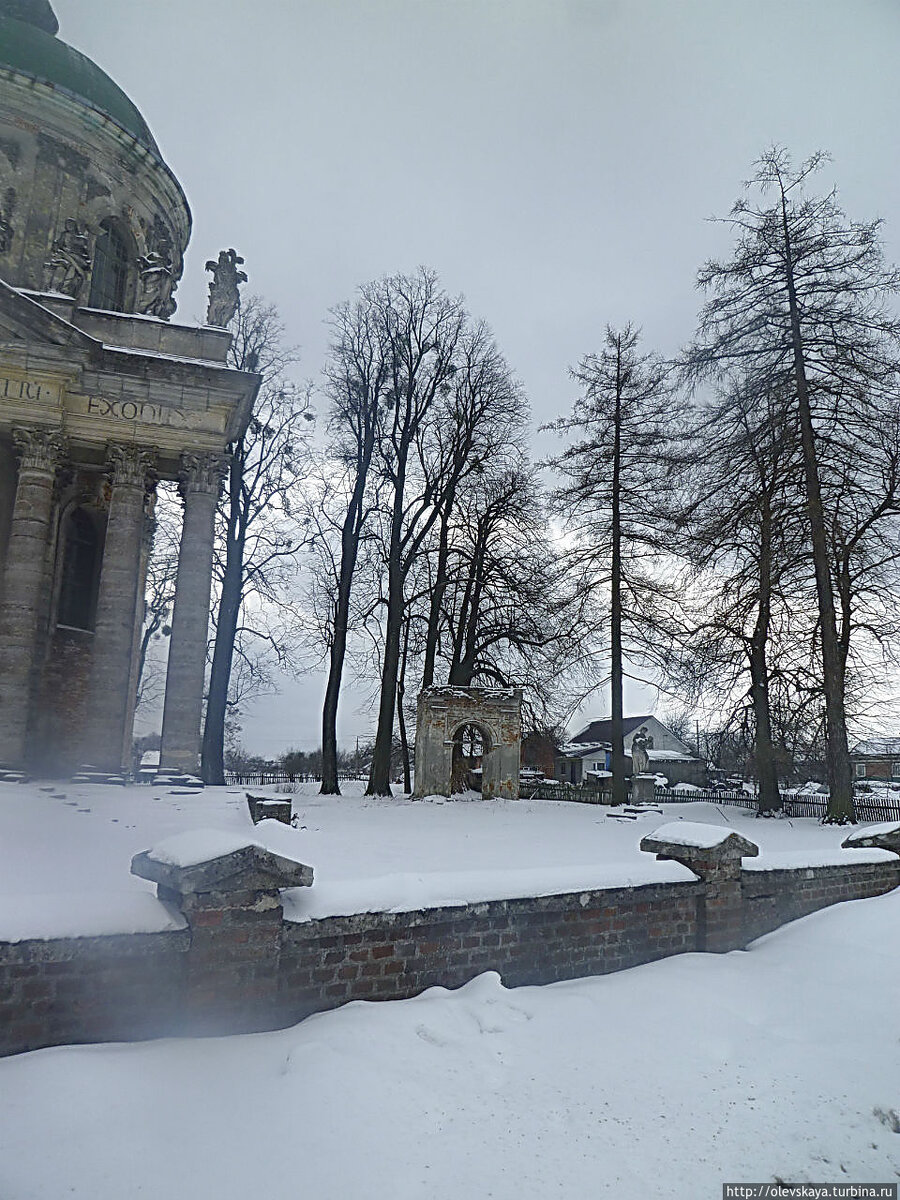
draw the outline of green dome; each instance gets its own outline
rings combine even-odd
[[[70,93],[87,105],[111,117],[115,122],[158,156],[159,150],[147,125],[137,108],[112,79],[87,57],[36,25],[0,15],[0,70],[11,69]]]

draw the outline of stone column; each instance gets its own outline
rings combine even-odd
[[[227,460],[219,454],[183,454],[180,484],[184,505],[184,513],[168,659],[160,760],[161,768],[195,774],[199,771],[201,725],[211,588],[215,512],[222,480],[227,467]]]
[[[149,471],[154,459],[154,452],[134,446],[110,445],[109,454],[112,489],[100,580],[89,690],[86,756],[90,763],[103,771],[118,772],[128,765],[127,743],[131,732],[130,682],[135,641],[135,611],[138,601],[145,504]]]
[[[61,432],[54,430],[16,429],[13,436],[20,459],[14,507],[6,554],[2,602],[0,606],[0,762],[17,767],[24,763],[38,615],[44,585],[47,548],[54,501],[54,483],[64,444]]]

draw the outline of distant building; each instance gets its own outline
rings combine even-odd
[[[626,763],[626,773],[632,773],[630,750],[633,737],[643,727],[653,739],[653,749],[649,751],[651,770],[665,776],[670,785],[683,782],[704,786],[707,779],[706,763],[692,754],[689,747],[652,714],[625,718],[623,722]],[[593,720],[561,748],[556,760],[555,777],[560,781],[579,784],[591,778],[602,779],[610,772],[612,723],[609,719]]]
[[[859,781],[868,780],[893,780],[900,783],[900,737],[889,737],[864,740],[852,747],[850,754],[855,778]]]

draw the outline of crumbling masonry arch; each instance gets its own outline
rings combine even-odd
[[[435,794],[451,795],[453,787],[453,757],[458,735],[468,725],[480,730],[486,739],[482,759],[482,796],[518,799],[521,740],[521,717],[522,691],[517,689],[444,686],[425,689],[418,698],[414,794],[418,797]]]

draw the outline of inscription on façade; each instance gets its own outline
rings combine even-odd
[[[28,400],[37,402],[50,399],[54,394],[51,389],[34,381],[18,379],[0,378],[0,398],[6,398],[16,400]]]
[[[97,396],[90,396],[86,398],[85,412],[89,415],[131,421],[184,428],[188,425],[187,417],[181,409],[148,401],[112,400]]]

